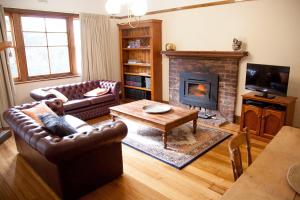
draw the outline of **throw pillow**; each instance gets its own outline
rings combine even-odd
[[[22,112],[30,117],[34,120],[39,124],[42,126],[43,126],[43,124],[39,117],[40,115],[51,114],[57,116],[56,113],[54,113],[46,104],[42,103],[41,103],[31,108],[27,109],[20,110],[22,111]]]
[[[63,103],[67,102],[69,100],[65,95],[58,91],[54,89],[52,89],[47,92],[54,95],[57,97],[57,98],[63,101]]]
[[[77,132],[77,130],[72,127],[65,119],[64,117],[60,117],[56,115],[48,114],[44,114],[46,115],[41,115],[40,118],[44,125],[46,129],[50,131],[53,135],[58,135],[56,136],[62,137],[67,136],[73,134]]]
[[[104,88],[98,88],[100,87],[97,88],[92,90],[84,94],[84,96],[89,97],[95,97],[100,96],[106,94],[110,91],[110,89]]]

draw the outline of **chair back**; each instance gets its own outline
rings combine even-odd
[[[242,175],[243,171],[242,160],[240,148],[242,145],[246,145],[247,153],[247,160],[248,166],[250,166],[252,162],[251,150],[251,146],[248,131],[246,127],[243,131],[239,132],[239,134],[233,137],[229,142],[228,148],[229,148],[230,157],[232,165],[234,177],[234,180],[236,180]]]

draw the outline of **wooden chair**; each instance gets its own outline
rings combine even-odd
[[[248,166],[250,166],[252,162],[251,150],[251,146],[250,142],[247,128],[246,128],[236,136],[234,136],[229,142],[229,146],[228,144],[229,149],[230,157],[232,165],[234,177],[234,180],[236,180],[241,176],[243,172],[242,159],[240,149],[241,145],[245,144],[246,145],[247,153],[247,160]]]

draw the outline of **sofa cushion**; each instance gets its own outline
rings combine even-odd
[[[77,129],[82,127],[88,125],[86,122],[78,118],[71,115],[65,115],[64,117],[65,121],[67,121],[73,128]]]
[[[45,114],[45,115],[40,116],[40,118],[44,125],[46,129],[50,131],[53,135],[58,135],[56,136],[62,137],[67,136],[73,134],[77,132],[75,128],[74,128],[66,121],[64,116],[62,117],[60,117],[56,115],[49,114]]]
[[[115,100],[115,95],[111,94],[108,94],[100,96],[96,97],[93,97],[87,98],[91,103],[91,104],[95,105],[93,104],[98,104],[106,102]]]
[[[106,94],[111,90],[108,88],[98,88],[100,87],[97,88],[92,90],[84,94],[85,97],[96,97],[101,96]]]
[[[68,102],[64,103],[64,110],[67,111],[76,109],[84,107],[91,105],[91,102],[87,99],[78,99],[76,100],[69,100]]]
[[[39,104],[33,107],[26,109],[21,110],[22,112],[30,117],[34,120],[39,124],[42,126],[44,125],[42,121],[41,121],[39,117],[40,115],[51,114],[57,116],[46,104],[42,103]]]

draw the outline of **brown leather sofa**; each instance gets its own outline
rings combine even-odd
[[[31,91],[30,95],[34,100],[38,101],[55,98],[56,96],[48,92],[50,89],[54,89],[60,92],[66,96],[70,100],[64,104],[64,110],[66,114],[72,115],[81,119],[86,120],[109,114],[109,107],[111,107],[119,104],[119,100],[120,82],[114,81],[108,81],[98,80],[96,81],[90,81],[72,84],[66,85],[57,86],[53,87],[41,88]],[[86,98],[84,94],[98,87],[102,88],[106,88],[110,89],[110,92],[102,96]]]
[[[20,154],[40,176],[55,192],[60,197],[64,199],[75,199],[120,176],[123,172],[121,141],[127,134],[127,126],[122,122],[115,122],[100,128],[96,128],[89,125],[85,122],[72,116],[68,116],[68,121],[73,127],[77,129],[77,133],[61,138],[50,134],[46,129],[42,127],[31,118],[20,111],[33,107],[40,102],[35,102],[14,107],[4,112],[4,118],[10,126],[14,134],[18,150]],[[44,102],[59,115],[63,115],[62,101],[55,99]]]

